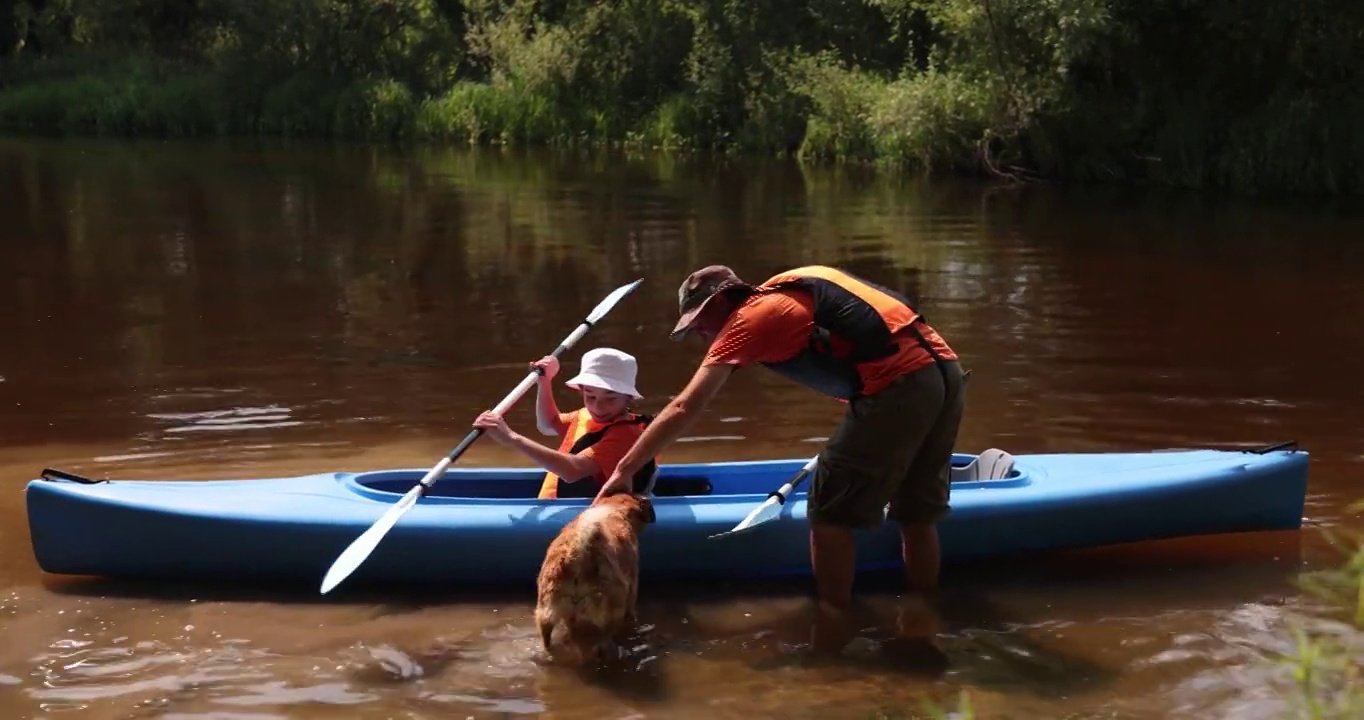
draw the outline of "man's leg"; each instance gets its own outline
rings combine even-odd
[[[838,609],[845,608],[851,603],[856,561],[856,539],[852,528],[835,524],[811,521],[810,542],[810,554],[816,584],[817,594],[821,602]]]
[[[844,607],[851,600],[856,558],[854,529],[878,527],[883,521],[883,510],[909,472],[914,454],[939,414],[943,398],[941,377],[936,369],[931,367],[900,379],[875,395],[854,399],[820,456],[811,483],[808,508],[811,560],[820,599],[834,607]]]
[[[911,591],[930,591],[936,589],[940,566],[940,547],[936,524],[900,524],[900,530],[907,585]]]
[[[930,413],[931,423],[892,502],[889,517],[899,524],[908,586],[911,591],[930,591],[937,588],[941,555],[936,522],[949,511],[951,457],[955,447],[964,408],[962,373],[958,362],[948,362],[943,365],[945,380],[941,374],[936,384],[943,386],[943,400],[936,412]],[[923,378],[926,387],[930,382],[929,378]]]

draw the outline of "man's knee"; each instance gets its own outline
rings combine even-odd
[[[934,501],[918,499],[912,500],[897,500],[893,501],[886,515],[887,519],[901,526],[902,530],[906,528],[932,528],[950,512],[950,507],[947,502]]]
[[[903,539],[911,542],[915,541],[930,540],[936,538],[937,532],[937,525],[934,523],[898,523],[899,530]]]
[[[950,454],[944,459],[918,457],[891,499],[887,518],[901,525],[934,525],[950,512]]]
[[[840,504],[820,505],[811,503],[807,511],[807,517],[812,525],[825,526],[848,531],[873,528],[882,524],[884,520],[883,508],[868,508],[864,505],[852,504]]]
[[[880,491],[878,478],[860,473],[849,473],[818,478],[819,482],[812,484],[807,506],[807,516],[811,524],[829,526],[850,530],[878,527],[884,520],[884,493]]]

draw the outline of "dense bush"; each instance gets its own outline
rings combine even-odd
[[[1364,5],[1328,0],[1255,5],[1221,0],[621,0],[609,3],[558,0],[0,0],[0,126],[27,132],[175,135],[267,133],[342,138],[541,143],[624,143],[654,147],[797,153],[808,159],[854,159],[915,168],[1041,176],[1072,181],[1117,180],[1248,190],[1358,192],[1364,184],[1364,138],[1353,129],[1364,99],[1359,76],[1364,45],[1357,41]]]

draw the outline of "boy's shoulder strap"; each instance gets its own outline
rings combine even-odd
[[[618,426],[642,424],[646,427],[653,421],[654,416],[645,414],[641,415],[631,414],[630,416],[613,421],[595,431],[582,434],[573,444],[568,451],[569,454],[576,454],[597,443],[613,428]]]

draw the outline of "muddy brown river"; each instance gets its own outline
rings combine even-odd
[[[1322,533],[1354,523],[1344,508],[1364,495],[1364,391],[1350,367],[1363,353],[1364,221],[1348,204],[1235,200],[1187,193],[993,186],[942,179],[907,180],[773,163],[520,152],[285,145],[3,140],[0,150],[0,718],[271,720],[278,718],[858,718],[902,714],[967,693],[978,718],[1282,718],[1286,671],[1274,662],[1310,603],[1294,578],[1335,562]],[[641,409],[654,412],[687,381],[702,348],[668,341],[679,282],[689,270],[715,261],[756,279],[802,263],[836,264],[911,293],[973,371],[960,449],[1023,452],[1135,450],[1298,440],[1312,455],[1304,530],[1169,541],[947,568],[942,582],[950,601],[936,614],[903,601],[893,580],[861,585],[860,628],[836,658],[813,652],[808,586],[643,588],[641,617],[655,650],[632,673],[591,683],[542,665],[525,594],[469,595],[452,588],[318,595],[305,589],[117,583],[45,576],[34,562],[25,521],[23,486],[47,466],[103,477],[209,479],[396,467],[428,468],[610,289],[641,276],[646,282],[568,355],[567,373],[586,348],[611,344],[640,357]],[[810,456],[842,407],[761,370],[740,373],[665,462]],[[492,442],[476,442],[461,465],[526,464]],[[514,428],[533,428],[530,401],[510,413]],[[901,640],[930,632],[937,652]]]

